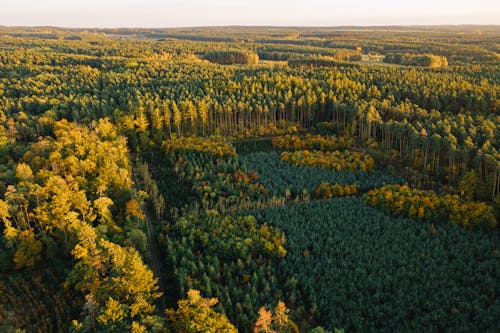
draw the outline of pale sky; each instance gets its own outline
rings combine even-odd
[[[454,0],[298,0],[152,0],[0,0],[0,25],[35,26],[46,25],[68,27],[144,27],[149,28],[227,25],[315,26],[364,25],[406,25],[429,24],[500,24],[500,0],[478,0],[472,1]]]

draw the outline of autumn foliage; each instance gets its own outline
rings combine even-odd
[[[352,147],[353,143],[353,139],[342,137],[326,136],[307,134],[303,136],[293,135],[288,135],[278,136],[272,139],[273,146],[281,150],[309,150],[332,151]]]
[[[299,330],[297,326],[288,316],[289,311],[283,301],[279,301],[273,311],[268,310],[266,307],[261,307],[258,312],[258,317],[256,321],[254,326],[253,333],[299,333]]]
[[[428,191],[416,189],[412,189],[405,185],[391,185],[369,191],[364,195],[364,199],[372,206],[376,206],[396,215],[402,215],[421,220],[424,220],[435,223],[440,223],[446,221],[469,228],[478,227],[494,228],[497,223],[492,207],[485,203],[481,202],[464,202],[456,195],[445,195],[439,196],[433,191]]]
[[[218,298],[204,298],[200,295],[200,291],[191,289],[187,293],[187,299],[182,299],[178,301],[176,310],[170,309],[166,310],[167,320],[173,333],[203,333],[207,332],[234,333],[239,332],[229,321],[225,315],[216,312],[213,308],[218,302]]]
[[[358,185],[355,184],[351,185],[347,185],[343,186],[338,184],[331,184],[327,182],[323,182],[314,192],[314,197],[321,199],[328,199],[336,197],[348,196],[358,194]]]
[[[357,152],[347,151],[339,151],[327,152],[302,150],[304,151],[288,152],[284,152],[280,155],[282,160],[296,166],[304,165],[321,168],[332,169],[339,171],[346,170],[354,171],[358,170],[373,171],[375,164],[373,158],[368,155]]]
[[[181,138],[175,139],[167,141],[163,144],[167,152],[167,153],[180,152],[191,152],[206,153],[217,156],[222,157],[227,157],[236,156],[236,153],[234,149],[230,144],[219,138],[211,137],[207,138],[203,137],[183,137]]]

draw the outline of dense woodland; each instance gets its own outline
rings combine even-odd
[[[419,331],[442,332],[492,332],[500,327],[500,108],[500,28],[496,26],[431,27],[255,28],[118,29],[0,28],[0,332],[313,332],[388,332]]]

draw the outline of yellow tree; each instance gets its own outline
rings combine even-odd
[[[98,237],[95,231],[91,226],[84,224],[78,233],[79,242],[73,250],[73,254],[78,261],[68,276],[67,285],[72,285],[78,290],[92,297],[99,306],[97,313],[97,324],[106,329],[129,329],[133,321],[140,322],[153,314],[155,308],[154,301],[162,295],[158,291],[157,281],[154,277],[152,271],[145,265],[136,249],[129,247],[125,248],[119,245]],[[74,326],[79,327],[83,324],[76,322]]]
[[[198,105],[198,108],[199,116],[201,120],[202,124],[202,134],[203,136],[205,132],[205,128],[208,118],[208,107],[205,101],[201,101]]]
[[[299,331],[297,325],[288,317],[289,309],[287,309],[285,303],[279,300],[274,310],[273,325],[278,333],[298,333]]]
[[[286,307],[285,302],[279,301],[276,306],[274,310],[274,315],[268,310],[264,307],[260,308],[258,313],[259,315],[255,324],[253,332],[256,333],[299,333],[298,327],[288,316],[289,311]]]
[[[176,101],[173,101],[171,106],[173,122],[176,127],[177,131],[177,136],[180,137],[180,126],[182,118],[181,112],[180,111],[175,102]]]
[[[272,313],[264,307],[261,307],[258,312],[258,317],[253,330],[254,333],[277,333],[271,328],[272,320]]]
[[[198,290],[189,290],[187,294],[187,299],[178,301],[178,310],[170,309],[166,311],[167,318],[174,333],[238,333],[237,329],[232,325],[224,314],[219,314],[211,308],[218,303],[218,299],[214,298],[203,298]]]
[[[161,111],[163,116],[164,131],[166,132],[168,128],[169,135],[170,137],[171,131],[171,113],[168,102],[166,101],[162,103]]]

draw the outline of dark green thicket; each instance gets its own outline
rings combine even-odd
[[[387,172],[382,170],[377,170],[373,172],[361,171],[352,172],[350,171],[336,171],[325,169],[302,166],[296,167],[282,161],[278,153],[274,152],[256,152],[240,157],[240,159],[245,165],[249,169],[256,171],[260,178],[260,180],[273,194],[283,196],[288,190],[293,194],[302,194],[304,189],[311,193],[321,184],[326,182],[343,185],[357,184],[362,192],[363,191],[389,184],[405,183],[400,176],[393,176]]]
[[[254,65],[259,62],[259,58],[258,54],[250,52],[238,51],[215,51],[211,52],[208,52],[205,56],[206,59],[212,62],[225,65],[234,64],[243,64]]]
[[[489,233],[464,231],[460,226],[440,225],[435,230],[430,224],[420,223],[407,219],[390,217],[376,209],[368,206],[361,198],[349,197],[327,201],[317,201],[290,207],[282,207],[251,212],[259,220],[281,229],[287,237],[287,255],[280,266],[281,274],[298,279],[323,322],[330,328],[341,327],[354,332],[399,332],[422,331],[441,332],[474,331],[493,332],[500,324],[499,286],[497,282],[500,274],[499,232]]]

